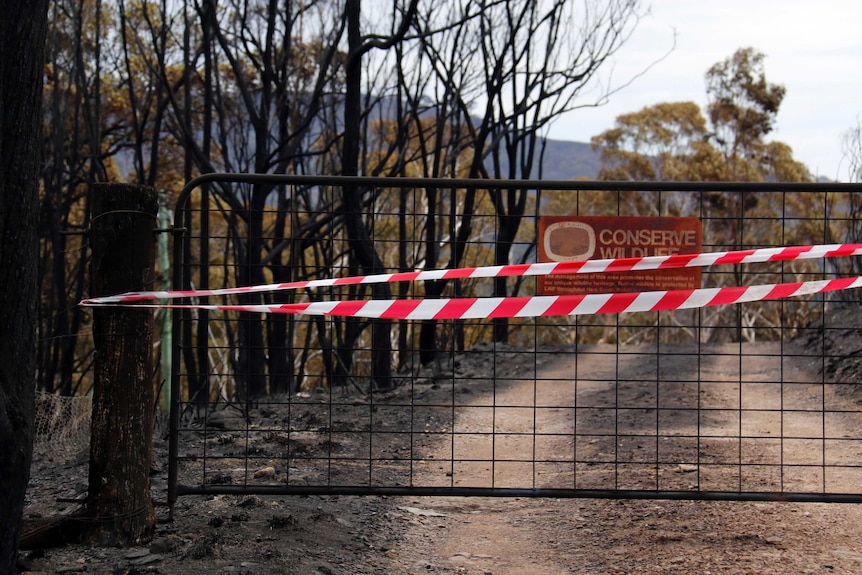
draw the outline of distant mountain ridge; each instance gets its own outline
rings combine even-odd
[[[593,150],[590,144],[579,142],[556,140],[548,139],[545,146],[541,172],[537,167],[532,173],[530,179],[557,180],[569,180],[577,178],[584,179],[595,179],[599,173],[600,165],[600,152]],[[505,174],[507,166],[504,162],[502,169]],[[487,165],[491,171],[490,161]]]
[[[590,144],[581,142],[553,140],[547,140],[543,161],[542,179],[553,180],[563,180],[579,178],[595,179],[598,175],[601,164],[599,151],[593,150]]]

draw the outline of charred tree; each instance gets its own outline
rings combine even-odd
[[[347,21],[348,43],[351,52],[345,72],[345,96],[342,170],[344,175],[357,175],[359,168],[361,109],[361,65],[362,43],[360,32],[360,1],[346,2],[345,15]],[[383,264],[374,248],[363,220],[362,205],[363,188],[355,185],[345,185],[343,189],[343,207],[350,248],[366,274],[383,273]],[[375,320],[371,322],[372,378],[378,388],[392,387],[390,358],[391,354],[391,322],[387,320]],[[371,291],[374,297],[388,299],[391,293],[387,284],[375,284]]]
[[[0,573],[16,573],[20,525],[32,454],[36,348],[38,243],[37,236],[39,175],[39,151],[41,143],[40,118],[45,41],[47,26],[47,4],[45,0],[23,3],[13,0],[0,0],[0,55],[0,144],[0,275],[0,368],[0,509]]]

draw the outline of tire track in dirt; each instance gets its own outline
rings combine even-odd
[[[818,380],[809,358],[782,354],[775,344],[756,344],[742,354],[736,345],[708,349],[663,346],[660,357],[639,353],[616,355],[614,349],[591,348],[595,353],[546,357],[545,365],[534,372],[531,364],[518,366],[520,379],[496,386],[490,397],[482,393],[457,408],[452,435],[433,457],[442,459],[469,452],[470,464],[452,468],[453,485],[512,487],[613,487],[642,489],[801,490],[859,491],[859,475],[832,473],[829,467],[859,460],[858,442],[838,441],[832,437],[859,437],[855,416],[839,411],[841,400],[830,386],[805,383]],[[463,573],[537,575],[581,573],[770,573],[797,572],[862,573],[862,550],[857,543],[862,512],[853,505],[675,501],[634,501],[531,499],[439,498],[412,502],[445,514],[445,518],[417,518],[407,534],[399,559],[407,567]],[[546,473],[540,464],[526,467],[532,459],[552,460],[555,452],[571,471]],[[571,465],[575,453],[578,460],[637,462],[612,471],[603,463]]]

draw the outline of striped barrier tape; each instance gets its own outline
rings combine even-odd
[[[784,298],[862,287],[862,276],[848,278],[750,286],[642,292],[575,295],[438,299],[355,300],[337,301],[325,301],[283,304],[238,305],[128,304],[129,307],[159,308],[181,308],[243,312],[340,316],[402,320],[442,320],[589,315],[611,313],[644,312],[689,309]],[[89,304],[109,306],[114,304]]]
[[[692,254],[603,259],[578,261],[489,266],[406,272],[299,281],[274,284],[204,290],[186,290],[131,292],[82,300],[80,305],[91,306],[110,304],[122,304],[152,300],[257,293],[306,288],[411,281],[421,281],[475,278],[645,271],[649,270],[700,267],[827,258],[862,255],[862,244],[826,244],[816,245],[768,248]]]

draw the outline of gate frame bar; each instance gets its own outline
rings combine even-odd
[[[357,496],[423,496],[528,497],[654,500],[810,502],[847,503],[862,503],[862,493],[771,492],[721,491],[522,488],[433,487],[317,486],[253,486],[210,485],[190,486],[178,484],[178,461],[181,345],[180,310],[174,309],[172,315],[172,382],[170,391],[168,485],[168,504],[172,518],[176,499],[182,495],[228,494],[243,495],[334,495]],[[206,183],[232,183],[289,185],[422,187],[548,189],[565,191],[588,190],[646,191],[671,192],[749,191],[753,192],[810,191],[862,192],[862,184],[836,182],[816,183],[681,182],[534,180],[345,176],[332,176],[213,172],[201,175],[189,181],[182,190],[175,205],[173,232],[173,290],[182,285],[183,245],[188,230],[182,226],[181,214],[188,206],[192,192]]]

